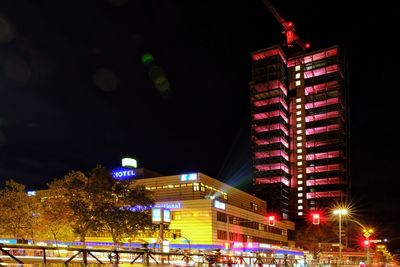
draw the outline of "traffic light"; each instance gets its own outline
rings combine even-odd
[[[313,225],[319,225],[320,223],[320,214],[318,213],[313,213],[312,216],[312,221]]]
[[[268,225],[270,226],[274,226],[275,224],[275,215],[269,215],[268,218]]]

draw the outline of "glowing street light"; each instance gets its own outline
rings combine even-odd
[[[341,239],[342,225],[342,216],[344,216],[348,215],[349,212],[348,209],[343,208],[340,208],[333,210],[333,214],[338,216],[339,226],[339,253],[338,262],[338,266],[340,266],[340,264],[342,256],[342,243]]]

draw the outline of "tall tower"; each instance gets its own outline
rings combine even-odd
[[[279,45],[252,53],[252,80],[250,84],[252,117],[253,173],[253,187],[255,195],[267,201],[268,209],[279,212],[283,218],[299,218],[306,215],[308,211],[326,207],[337,201],[343,201],[347,199],[348,192],[347,133],[347,112],[345,68],[345,63],[340,48],[336,46],[313,52],[302,53],[287,57]]]

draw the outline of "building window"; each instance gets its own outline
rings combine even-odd
[[[298,162],[297,163],[298,166],[302,166],[304,164],[300,161]]]
[[[303,193],[298,193],[298,197],[303,197]]]
[[[301,74],[300,73],[296,73],[295,76],[296,79],[300,79]]]
[[[298,203],[301,204],[303,203],[303,200],[302,199],[298,199]]]
[[[297,138],[297,142],[298,141],[302,140],[302,136],[297,136],[296,140]]]
[[[193,186],[193,191],[199,191],[199,184],[198,183],[194,183]]]
[[[226,240],[227,240],[227,233],[226,231],[218,230],[217,231],[217,239]]]
[[[300,103],[301,102],[301,98],[297,98],[296,101],[296,103]]]
[[[303,176],[303,174],[298,174],[297,176],[298,178],[302,178]]]
[[[300,179],[298,182],[298,185],[302,185],[303,183],[302,179],[301,181]]]
[[[296,109],[301,109],[301,105],[296,105]]]
[[[302,191],[304,189],[302,187],[298,187],[298,191]]]
[[[303,212],[298,212],[298,216],[302,216],[303,214]]]
[[[227,222],[227,216],[226,214],[221,212],[217,212],[217,221],[223,222]]]
[[[296,120],[298,122],[302,120],[302,118],[301,117],[297,117]]]
[[[296,65],[295,67],[295,71],[300,71],[301,67],[300,65]]]
[[[302,159],[302,155],[298,155],[297,158],[297,159],[301,160]]]
[[[302,134],[302,130],[300,129],[301,130],[297,130],[296,133],[298,134]]]
[[[301,81],[300,80],[296,80],[296,86],[300,86],[301,85]]]
[[[302,124],[301,126],[301,123],[299,123],[295,126],[297,126],[297,128],[301,128]]]
[[[297,149],[297,153],[300,154],[298,153],[302,153],[302,149]]]
[[[296,114],[297,115],[301,115],[303,113],[301,111],[297,111]]]
[[[303,208],[302,204],[301,206],[300,204],[298,207],[298,210],[302,210]]]

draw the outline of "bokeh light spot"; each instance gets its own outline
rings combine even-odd
[[[142,64],[146,65],[150,65],[150,64],[154,63],[154,58],[152,54],[148,53],[147,53],[143,55],[142,58]]]
[[[5,76],[10,83],[14,86],[22,86],[26,85],[29,81],[31,77],[31,71],[30,67],[26,62],[21,59],[15,58],[11,58],[5,63],[4,68],[4,72]]]
[[[15,34],[14,30],[12,26],[5,17],[0,16],[0,43],[5,43],[10,41],[14,38]]]
[[[159,78],[161,77],[165,77],[165,72],[161,67],[157,66],[154,66],[150,68],[149,72],[149,76],[152,81],[154,81]]]
[[[116,90],[118,85],[119,81],[117,77],[114,72],[106,68],[98,68],[93,75],[93,78],[94,82],[102,91],[109,92]]]

